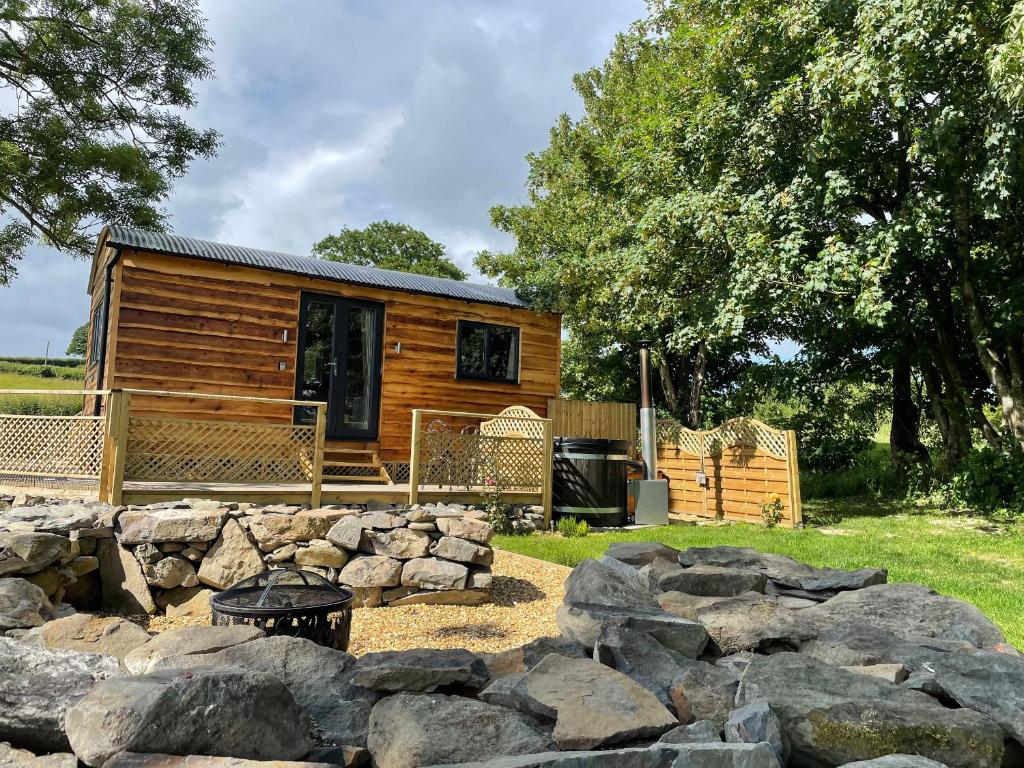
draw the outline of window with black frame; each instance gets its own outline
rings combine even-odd
[[[460,320],[457,324],[457,378],[501,382],[517,383],[519,375],[519,328],[471,321]]]
[[[101,298],[97,302],[92,314],[90,333],[89,352],[89,358],[90,368],[99,362],[101,355],[103,323],[103,302]]]

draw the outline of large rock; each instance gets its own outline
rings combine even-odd
[[[863,568],[855,571],[847,571],[831,568],[817,568],[781,555],[760,552],[754,549],[720,546],[709,548],[690,548],[679,554],[679,562],[686,567],[708,565],[758,571],[768,578],[772,587],[784,591],[788,589],[830,595],[842,590],[854,590],[886,582],[887,574],[884,569]]]
[[[339,581],[344,584],[356,588],[391,587],[400,585],[403,566],[402,562],[385,556],[374,555],[356,556],[346,564],[339,576]]]
[[[143,572],[148,584],[164,589],[169,589],[177,587],[193,587],[199,584],[193,564],[183,557],[173,555],[165,557],[153,564],[144,566]]]
[[[596,751],[551,752],[515,757],[497,758],[492,761],[449,765],[445,768],[780,768],[767,744],[744,744],[700,743],[685,744],[659,743],[647,748],[630,748]]]
[[[654,692],[665,705],[672,704],[668,694],[669,689],[684,668],[698,663],[681,653],[668,649],[647,634],[620,625],[605,625],[602,629],[594,647],[593,658],[625,674]]]
[[[460,539],[447,536],[443,536],[429,548],[430,553],[438,557],[454,561],[478,565],[490,565],[493,561],[493,551],[488,547],[480,545],[465,539]]]
[[[704,626],[718,651],[726,655],[748,650],[758,650],[766,652],[799,649],[804,641],[817,636],[819,624],[810,613],[811,609],[792,611],[781,606],[777,598],[752,594],[719,601],[695,611],[697,620]]]
[[[657,595],[658,604],[665,610],[679,617],[691,620],[696,620],[698,611],[719,602],[732,599],[731,597],[713,596],[698,596],[676,591],[667,591]],[[747,599],[763,600],[763,595],[752,592],[737,596]]]
[[[149,641],[151,636],[139,626],[119,617],[101,617],[83,613],[76,613],[55,619],[27,633],[22,639],[27,642],[33,642],[46,647],[109,655],[121,660],[130,652]]]
[[[489,677],[488,669],[480,656],[463,649],[440,650],[432,649],[415,649],[404,651],[394,651],[365,654],[356,662],[353,681],[356,685],[376,690],[394,692],[399,691],[432,692],[443,686],[457,685],[478,690],[485,685]]]
[[[918,755],[890,755],[882,757],[863,761],[857,761],[840,766],[840,768],[948,768],[946,765]]]
[[[720,728],[710,721],[706,720],[699,720],[686,725],[679,725],[661,736],[659,743],[676,744],[703,743],[718,743],[722,741]]]
[[[700,661],[694,661],[682,668],[669,689],[669,696],[681,722],[687,723],[697,720],[710,720],[719,730],[723,729],[734,705],[739,679],[732,670]]]
[[[376,768],[413,768],[433,764],[446,764],[486,759],[499,756],[530,754],[552,749],[551,739],[534,725],[530,719],[510,709],[456,696],[396,694],[379,702],[371,712],[368,743]]]
[[[725,725],[726,741],[730,743],[769,743],[780,764],[785,765],[788,756],[780,722],[768,704],[760,703],[758,704],[749,704],[731,712]]]
[[[610,625],[618,625],[634,629],[648,634],[667,648],[678,651],[692,658],[700,656],[708,642],[708,633],[700,623],[680,618],[660,609],[603,607],[592,605],[562,605],[556,611],[556,622],[563,636],[583,646],[593,648],[603,627]]]
[[[0,637],[0,739],[37,752],[51,752],[68,751],[69,745],[65,733],[65,715],[68,708],[85,695],[96,682],[119,673],[118,661],[113,657],[65,650],[55,650]]]
[[[363,537],[360,546],[362,550],[372,554],[381,555],[401,560],[407,560],[426,556],[429,552],[431,541],[429,535],[421,531],[404,528],[396,528],[388,531],[367,530]]]
[[[618,560],[634,567],[639,568],[660,559],[674,563],[678,562],[679,550],[657,542],[618,542],[610,545],[606,551],[605,556]]]
[[[468,518],[448,517],[439,517],[436,521],[437,528],[446,536],[468,540],[484,545],[489,544],[493,534],[492,527],[485,521]]]
[[[993,648],[1006,642],[1004,635],[979,609],[962,601],[940,595],[928,588],[917,584],[883,584],[849,592],[844,592],[819,605],[800,612],[802,616],[828,624],[842,621],[874,625],[903,638],[931,637],[945,640],[966,641],[980,648]]]
[[[345,510],[334,510],[318,509],[316,510],[301,510],[293,514],[278,514],[274,513],[257,515],[250,518],[249,529],[262,551],[270,552],[289,543],[306,542],[316,539],[325,539],[329,530],[341,519],[352,514]]]
[[[188,626],[171,629],[159,634],[126,655],[123,660],[126,669],[131,673],[137,675],[145,674],[155,669],[163,659],[173,656],[177,657],[212,653],[264,637],[264,631],[256,627],[245,625],[232,625],[230,626]]]
[[[245,579],[262,573],[265,569],[261,553],[253,546],[245,532],[236,520],[229,520],[225,525],[220,536],[207,552],[201,563],[198,573],[198,580],[216,589],[225,589]]]
[[[180,542],[209,542],[215,540],[228,517],[227,509],[162,508],[162,509],[128,510],[118,517],[119,539],[123,546],[132,546],[143,543]]]
[[[353,681],[356,659],[345,652],[323,647],[303,638],[275,636],[258,639],[215,652],[165,657],[157,662],[154,669],[181,669],[228,666],[269,673],[281,680],[314,723],[316,735],[321,739],[335,743],[362,747],[366,745],[367,727],[370,711],[380,696],[376,691],[356,685]]]
[[[300,566],[315,566],[340,569],[344,567],[349,559],[349,553],[326,540],[312,540],[308,546],[298,548],[294,556],[295,563]]]
[[[272,675],[228,667],[185,671],[168,670],[137,678],[100,681],[66,713],[66,732],[74,753],[87,765],[98,768],[117,753],[125,751],[174,754],[212,754],[262,760],[297,760],[308,754],[314,744],[310,735],[311,723],[282,682]]]
[[[509,694],[519,709],[535,716],[555,720],[554,738],[561,750],[583,750],[643,738],[658,736],[679,723],[652,692],[623,674],[592,660],[566,658],[552,653],[526,674],[511,690]]]
[[[52,619],[54,615],[54,609],[44,590],[24,579],[13,578],[0,578],[0,633],[9,630],[37,627]]]
[[[769,656],[755,656],[745,671],[736,704],[768,703],[779,718],[792,751],[792,765],[819,768],[896,753],[921,754],[956,768],[997,768],[1003,757],[1003,730],[986,716],[967,709],[947,709],[926,694],[904,689],[873,677],[848,672],[800,654],[782,653]]]
[[[67,536],[74,531],[94,528],[102,522],[102,518],[112,518],[116,513],[116,507],[100,504],[87,505],[74,502],[60,505],[40,505],[13,507],[0,513],[0,529],[17,529],[21,524],[35,531],[50,533]]]
[[[654,595],[647,591],[640,582],[635,570],[609,558],[584,560],[573,569],[566,581],[564,603],[568,605],[591,605],[606,608],[616,608],[661,610]]]
[[[59,753],[37,756],[27,750],[17,749],[5,743],[0,743],[0,768],[77,768],[77,760],[72,753]]]
[[[122,752],[117,754],[104,764],[104,768],[337,768],[337,764],[333,763],[306,761],[264,760],[250,760],[234,757],[194,755],[180,756],[161,754],[151,754],[127,752]]]
[[[465,565],[429,557],[406,560],[402,569],[401,580],[402,586],[413,586],[426,589],[449,590],[464,590],[469,571]]]
[[[64,536],[42,532],[25,532],[0,535],[0,549],[6,549],[25,564],[22,572],[29,573],[39,571],[52,564],[64,564],[70,562],[78,553],[77,543]]]
[[[988,651],[979,651],[971,653],[953,653],[945,654],[932,664],[935,682],[947,695],[961,706],[983,713],[1003,727],[1006,732],[1020,744],[1024,745],[1024,657]]]
[[[367,528],[359,516],[347,516],[335,523],[328,531],[324,538],[332,543],[347,550],[354,551],[358,550],[363,536]]]
[[[97,542],[96,552],[100,562],[99,570],[102,587],[102,607],[104,611],[123,615],[152,614],[156,612],[156,607],[145,578],[141,565],[131,552],[119,546],[115,539],[102,539]]]
[[[576,642],[560,636],[553,637],[540,637],[522,646],[497,653],[486,662],[493,679],[508,675],[527,672],[543,660],[543,658],[552,653],[571,658],[590,658],[592,651]]]
[[[734,596],[749,592],[764,593],[766,579],[764,575],[756,571],[705,565],[697,565],[662,575],[658,582],[661,592],[674,591],[701,596]]]
[[[800,647],[800,651],[835,666],[865,666],[885,664],[901,664],[909,671],[914,672],[952,653],[975,650],[975,645],[963,640],[946,640],[908,635],[902,638],[890,631],[862,621],[842,621],[821,630],[815,637],[804,642]]]
[[[211,611],[210,600],[215,594],[213,590],[197,587],[191,588],[177,588],[163,592],[155,598],[157,605],[164,610],[168,617],[193,616],[209,615]]]

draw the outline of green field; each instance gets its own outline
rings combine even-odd
[[[655,540],[676,547],[731,545],[787,555],[813,565],[843,568],[888,567],[890,581],[923,583],[941,593],[962,599],[979,607],[1003,630],[1012,644],[1024,648],[1024,531],[1019,526],[1001,527],[984,518],[953,515],[926,508],[876,502],[805,502],[805,516],[819,524],[796,530],[765,528],[748,524],[693,526],[676,525],[629,532],[593,534],[576,540],[548,534],[494,537],[496,547],[571,566],[586,558],[599,556],[614,541]]]
[[[84,370],[83,366],[46,366],[0,359],[0,389],[69,390],[81,389],[83,385]],[[0,413],[15,414],[72,415],[81,411],[82,397],[26,395],[8,395],[0,394]],[[55,375],[40,375],[45,367]]]

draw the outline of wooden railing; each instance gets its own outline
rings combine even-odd
[[[80,480],[96,480],[100,477],[103,449],[104,417],[81,415],[8,414],[0,413],[0,473],[31,477],[59,477]],[[107,390],[46,390],[2,389],[0,396],[43,396],[50,398],[96,396],[107,395]]]
[[[416,504],[421,490],[428,487],[457,488],[469,494],[500,494],[533,495],[544,510],[546,523],[550,521],[553,441],[551,420],[539,417],[527,408],[515,406],[496,414],[414,409],[412,415],[412,432],[410,466],[410,504]]]
[[[125,482],[286,483],[310,483],[310,502],[314,507],[320,504],[327,403],[252,397],[144,390],[116,389],[112,390],[0,390],[0,396],[12,395],[102,397],[103,415],[52,416],[0,414],[0,473],[18,476],[87,480],[97,482],[99,500],[120,505]],[[312,424],[187,419],[135,409],[132,398],[202,399],[254,403],[290,409],[297,406],[315,409],[316,414]]]

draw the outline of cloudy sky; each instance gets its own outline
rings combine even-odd
[[[301,254],[325,234],[384,218],[410,223],[446,245],[450,256],[466,269],[478,250],[509,247],[508,238],[490,228],[487,210],[492,204],[522,201],[527,168],[523,155],[546,146],[548,130],[563,111],[578,116],[581,102],[571,88],[571,75],[602,62],[616,35],[646,11],[643,0],[315,0],[300,4],[285,0],[209,0],[203,5],[216,46],[213,57],[217,77],[200,85],[200,105],[192,117],[195,125],[216,127],[223,135],[223,146],[215,160],[197,163],[166,203],[175,233]],[[42,355],[47,341],[62,354],[73,329],[86,320],[88,264],[39,247],[27,255],[11,288],[0,288],[0,355]]]

